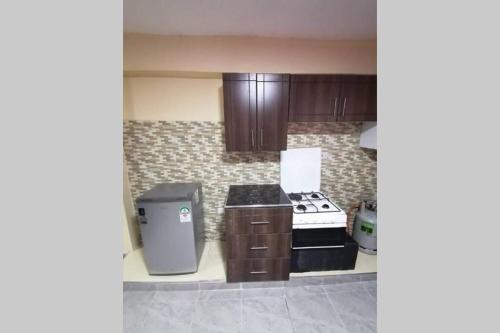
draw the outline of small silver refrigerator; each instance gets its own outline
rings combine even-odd
[[[197,272],[204,245],[203,232],[204,234],[202,199],[202,188],[200,183],[163,183],[142,194],[136,201],[138,212],[138,218],[144,249],[144,257],[147,269],[150,275],[161,275]]]

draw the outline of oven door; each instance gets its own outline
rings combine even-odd
[[[292,229],[292,249],[296,250],[303,249],[326,248],[331,248],[344,247],[346,239],[346,227],[341,227],[337,228],[323,228],[301,229]]]

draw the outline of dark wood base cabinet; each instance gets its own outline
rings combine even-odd
[[[262,258],[268,258],[279,257],[286,258],[290,256],[291,240],[291,233],[282,233],[280,234],[264,234],[242,235],[233,235],[228,237],[227,242],[227,254],[228,259]]]
[[[259,281],[266,281],[287,280],[289,279],[290,265],[290,258],[273,258],[271,259],[257,259],[235,260],[228,260],[227,265],[227,281],[230,282]]]
[[[261,234],[284,233],[291,233],[292,222],[292,216],[293,212],[291,208],[281,209],[283,208],[247,208],[243,209],[225,209],[226,231],[227,236],[235,234]]]
[[[285,208],[225,208],[226,236],[226,258],[227,282],[288,280],[290,268],[292,219],[292,207]]]

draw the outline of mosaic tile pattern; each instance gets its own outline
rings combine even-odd
[[[124,149],[129,172],[131,191],[134,200],[145,191],[162,182],[202,182],[204,199],[205,238],[211,240],[224,239],[224,230],[223,215],[217,214],[217,209],[224,206],[229,184],[260,184],[279,183],[280,178],[279,165],[279,152],[241,153],[229,153],[225,151],[224,123],[209,122],[125,121],[124,126]],[[376,152],[358,148],[361,123],[290,123],[289,127],[288,148],[311,147],[322,147],[322,174],[321,189],[338,203],[345,210],[362,199],[376,198]]]

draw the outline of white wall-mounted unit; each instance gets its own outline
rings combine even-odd
[[[373,149],[377,150],[377,122],[363,122],[360,139],[360,147],[365,148]]]

